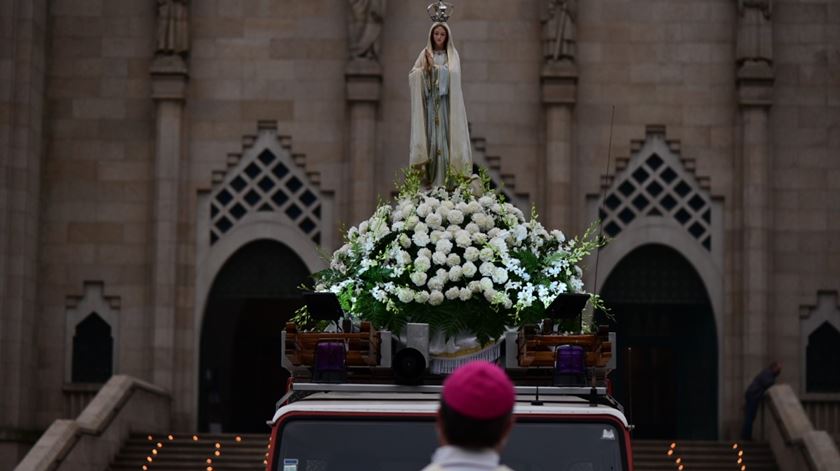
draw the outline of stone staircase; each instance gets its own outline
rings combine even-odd
[[[751,442],[735,445],[731,442],[703,441],[682,441],[670,442],[663,440],[633,440],[633,458],[635,471],[738,471],[742,470],[759,471],[778,471],[775,459],[768,444],[764,442]],[[738,462],[739,456],[742,461]]]
[[[167,436],[131,436],[108,469],[112,471],[174,471],[178,470],[215,471],[235,470],[240,471],[264,471],[269,436],[265,434],[211,434],[175,434]]]

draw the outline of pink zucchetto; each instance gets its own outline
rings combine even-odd
[[[496,365],[485,361],[473,361],[456,369],[444,382],[442,396],[443,402],[452,410],[468,418],[479,420],[489,420],[501,417],[511,412],[515,402],[515,392],[513,384],[503,369]]]

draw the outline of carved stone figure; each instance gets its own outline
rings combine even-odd
[[[578,0],[545,0],[543,4],[542,21],[543,56],[547,62],[565,60],[574,61],[576,54],[576,24],[578,12]]]
[[[761,62],[772,64],[773,59],[772,44],[772,0],[738,0],[738,9],[739,15],[736,62],[741,65],[748,61]]]
[[[189,51],[189,45],[188,0],[157,0],[157,53],[165,55],[186,55]]]
[[[350,13],[348,17],[349,51],[351,59],[364,59],[378,61],[380,53],[380,37],[384,19],[384,0],[349,0]]]

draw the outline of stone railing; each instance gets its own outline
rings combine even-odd
[[[169,431],[171,405],[170,395],[158,387],[128,376],[118,375],[110,379],[75,420],[55,420],[15,469],[17,471],[51,471],[102,470],[107,468],[130,433],[146,433],[163,434]]]
[[[801,401],[805,411],[810,419],[815,429],[820,430],[824,430],[830,434],[834,439],[836,443],[840,446],[840,395],[836,394],[806,394]]]
[[[64,417],[74,419],[80,415],[81,413],[93,399],[104,384],[99,383],[97,384],[85,383],[68,383],[63,385],[62,390],[64,397]]]
[[[768,391],[762,406],[764,417],[759,424],[761,437],[769,442],[780,471],[840,471],[840,453],[835,443],[829,434],[822,430],[815,430],[800,401],[791,387],[785,383],[771,387]]]

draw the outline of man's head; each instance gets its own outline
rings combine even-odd
[[[494,364],[481,361],[475,361],[462,366],[447,378],[444,384],[438,419],[438,424],[441,441],[445,444],[471,449],[493,448],[501,449],[513,423],[512,414],[515,398],[515,391],[512,383],[503,370]]]

